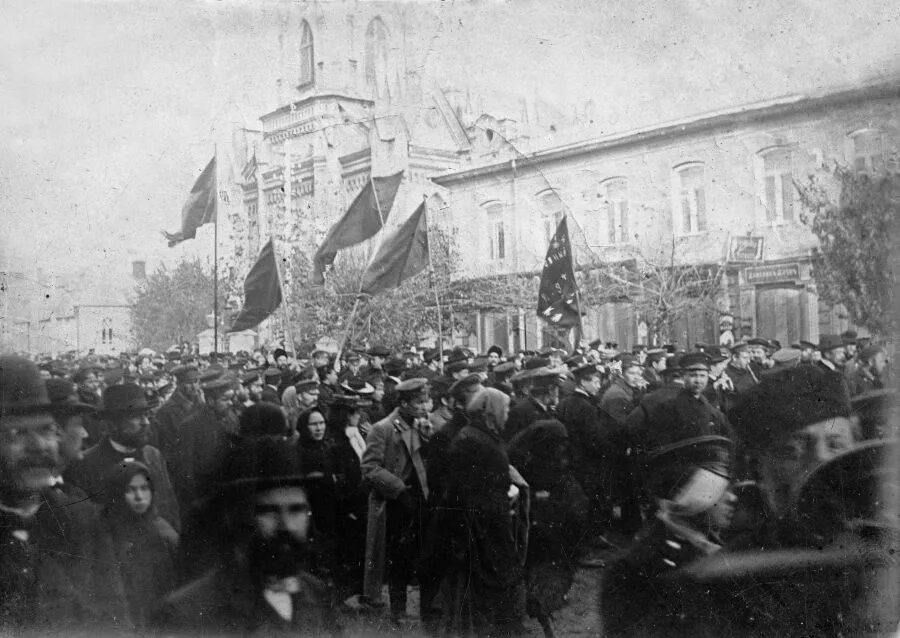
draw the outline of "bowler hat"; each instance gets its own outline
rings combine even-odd
[[[237,491],[247,493],[291,485],[304,486],[304,476],[297,448],[288,441],[270,437],[263,436],[244,440],[240,446],[235,446],[224,460],[220,477],[220,488],[224,495]]]
[[[129,415],[146,413],[150,408],[144,390],[138,385],[130,383],[110,386],[105,389],[102,398],[102,408],[99,412],[103,415]]]
[[[41,377],[38,367],[32,362],[22,357],[11,355],[2,355],[0,359],[0,415],[21,415],[48,411],[51,403],[49,399],[44,381]]]
[[[844,347],[845,343],[843,339],[839,335],[831,334],[821,335],[818,347],[818,351],[825,352],[838,348]]]

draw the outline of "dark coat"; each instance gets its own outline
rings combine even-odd
[[[27,520],[11,512],[0,511],[0,634],[17,635],[27,629],[43,634],[63,635],[70,631],[95,630],[99,636],[130,627],[130,620],[123,582],[117,569],[112,547],[98,529],[98,509],[91,501],[75,500],[55,488],[43,492],[44,503],[33,517]]]
[[[178,446],[165,456],[172,484],[179,502],[184,509],[200,496],[218,469],[229,447],[229,434],[222,419],[215,414],[208,406],[201,404],[193,409],[180,425],[178,436]]]
[[[164,457],[168,459],[176,452],[181,441],[180,431],[182,423],[188,415],[199,403],[198,399],[189,398],[181,389],[176,389],[167,401],[156,411],[154,423],[159,450],[163,453]]]
[[[523,430],[536,421],[544,419],[553,418],[553,412],[546,406],[544,406],[531,397],[526,397],[519,399],[513,399],[504,429],[503,434],[503,439],[507,441],[511,440],[515,435]]]
[[[630,413],[639,403],[642,396],[641,392],[632,388],[625,383],[624,379],[617,378],[603,395],[599,404],[600,408],[610,416],[620,428],[624,426]]]
[[[102,501],[105,483],[112,468],[120,464],[127,458],[133,458],[149,468],[154,487],[156,503],[160,515],[178,531],[180,530],[180,520],[179,505],[173,489],[166,461],[157,448],[147,445],[133,453],[118,452],[111,444],[108,435],[99,444],[85,451],[83,459],[64,472],[65,480],[82,489],[94,500]]]
[[[557,409],[557,417],[566,427],[569,436],[570,450],[574,473],[579,482],[584,486],[590,483],[592,479],[603,473],[611,452],[609,415],[599,411],[593,398],[582,390],[576,389],[573,393],[562,400]]]
[[[444,577],[445,628],[452,633],[472,632],[476,635],[518,635],[522,633],[521,620],[524,610],[524,575],[514,537],[508,499],[510,480],[509,460],[500,437],[479,422],[473,422],[463,428],[450,444],[448,457],[449,502],[458,504],[455,521],[448,521],[448,534],[455,561]]]
[[[291,621],[286,621],[268,604],[263,595],[262,587],[252,581],[246,571],[232,564],[206,574],[169,595],[155,615],[156,624],[165,630],[177,630],[189,635],[228,636],[308,636],[337,635],[341,633],[329,588],[323,581],[308,573],[297,574],[301,582],[301,591],[293,597],[293,616]]]

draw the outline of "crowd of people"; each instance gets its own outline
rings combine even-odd
[[[603,569],[598,600],[603,636],[848,635],[897,629],[897,576],[876,591],[865,585],[897,539],[897,520],[882,492],[897,431],[885,412],[893,393],[886,347],[849,333],[786,346],[756,337],[727,346],[697,344],[689,351],[594,342],[575,349],[509,353],[494,345],[483,356],[462,347],[396,352],[382,346],[300,357],[281,349],[203,356],[181,350],[116,357],[0,357],[0,631],[199,632],[208,635],[340,634],[348,619],[386,618],[390,628],[446,636],[519,636],[535,630],[554,636],[554,616],[566,603],[578,567]]]

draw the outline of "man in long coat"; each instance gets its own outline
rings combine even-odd
[[[364,595],[368,601],[379,602],[386,567],[389,585],[391,619],[400,623],[406,614],[407,588],[416,572],[421,540],[418,533],[427,519],[425,504],[429,496],[428,484],[423,456],[430,432],[430,423],[427,417],[430,406],[426,379],[414,378],[401,383],[395,388],[399,406],[386,417],[372,426],[367,439],[367,446],[361,461],[364,482],[370,488],[364,584]],[[422,608],[426,613],[432,596],[427,583],[419,583],[422,588]]]

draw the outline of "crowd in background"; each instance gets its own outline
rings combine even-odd
[[[762,599],[710,594],[709,583],[682,568],[734,548],[828,547],[836,537],[837,513],[804,506],[811,478],[836,459],[863,457],[874,468],[896,433],[881,413],[893,386],[886,347],[849,333],[784,346],[766,338],[750,338],[728,347],[698,344],[689,351],[594,342],[575,349],[506,353],[494,345],[482,356],[463,347],[396,352],[379,345],[335,354],[317,350],[301,358],[282,349],[203,356],[181,350],[114,357],[2,357],[0,531],[7,548],[0,559],[0,627],[96,627],[104,631],[161,630],[222,633],[341,632],[347,618],[385,618],[395,630],[418,624],[429,634],[517,636],[536,626],[553,636],[553,615],[566,604],[577,567],[606,569],[598,597],[606,635],[703,635],[726,623],[749,623],[749,633],[773,626],[750,611],[782,604],[797,592]],[[831,601],[833,607],[817,621],[825,634],[849,627],[856,600]],[[861,488],[856,519],[878,518]],[[798,617],[785,613],[780,618],[788,636]],[[416,590],[417,610],[407,599]]]

